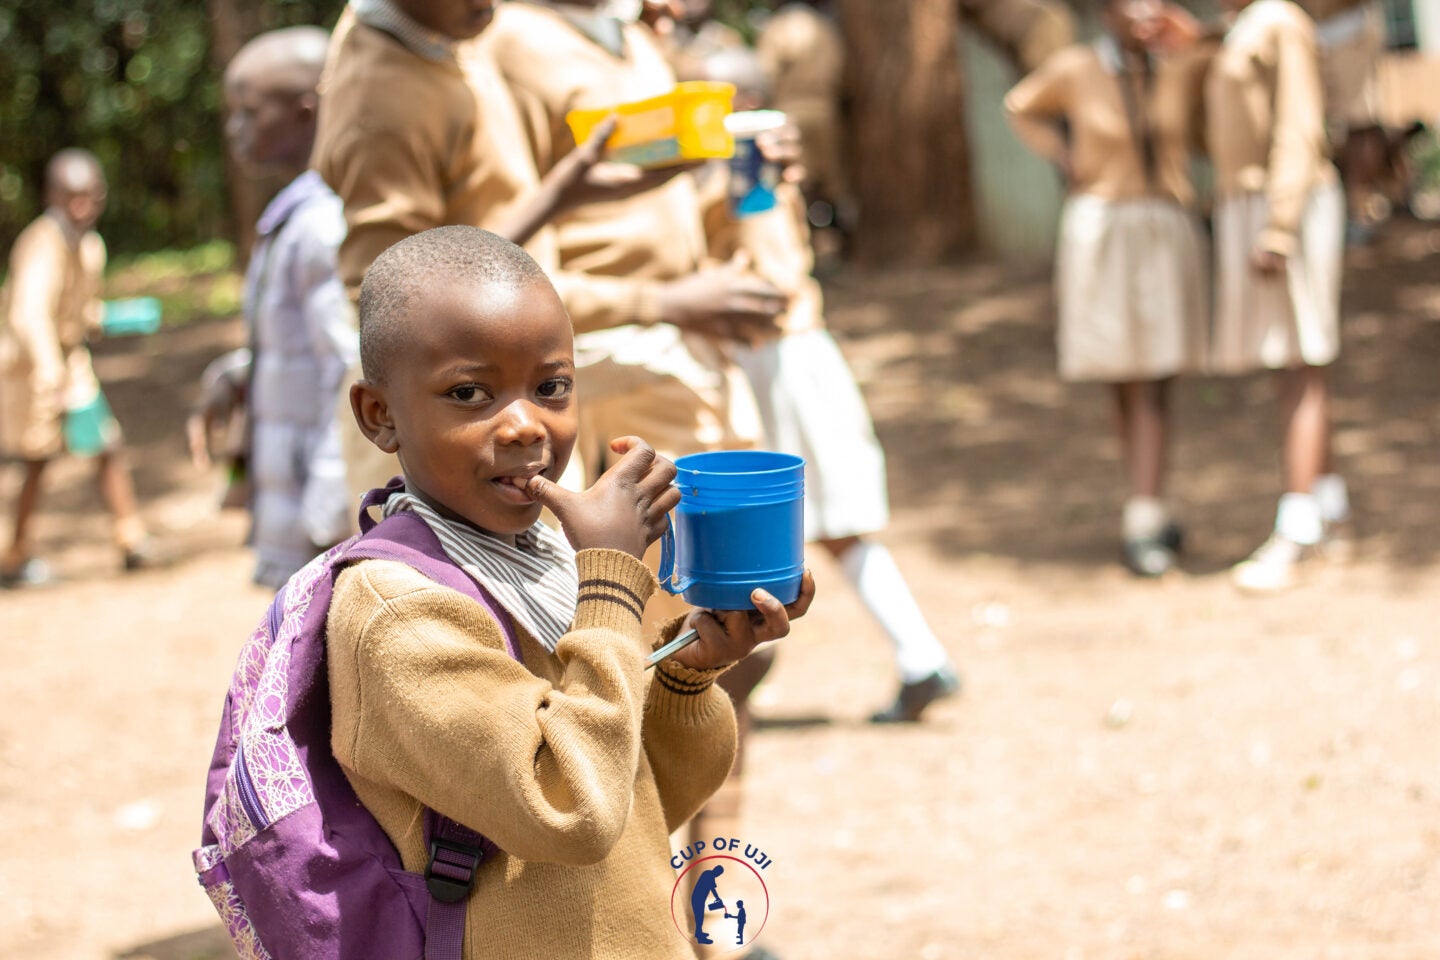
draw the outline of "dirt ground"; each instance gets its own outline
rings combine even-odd
[[[1234,594],[1223,571],[1264,537],[1279,487],[1273,390],[1264,378],[1180,383],[1173,492],[1192,537],[1184,573],[1157,583],[1134,583],[1115,564],[1120,475],[1104,394],[1056,382],[1045,270],[983,263],[941,272],[843,278],[829,284],[832,323],[866,388],[890,461],[895,520],[885,536],[965,677],[965,692],[910,729],[871,728],[863,719],[894,692],[889,647],[829,565],[815,557],[823,600],[789,640],[757,701],[763,722],[751,748],[745,839],[766,851],[773,911],[760,942],[787,960],[1215,960],[1431,960],[1440,954],[1440,653],[1436,633],[1440,557],[1440,228],[1400,222],[1349,264],[1344,358],[1336,370],[1337,461],[1352,483],[1361,536],[1359,557],[1285,596],[1256,600]],[[39,535],[63,583],[0,599],[0,957],[198,960],[232,955],[188,866],[219,707],[236,651],[268,601],[249,581],[241,517],[214,513],[215,478],[195,474],[181,454],[181,415],[203,363],[242,337],[234,321],[103,344],[97,365],[130,438],[146,514],[180,558],[171,570],[120,576],[84,463],[58,468]],[[0,473],[0,496],[8,504],[19,478]]]

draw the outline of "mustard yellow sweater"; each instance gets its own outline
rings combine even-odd
[[[488,836],[503,852],[483,864],[467,911],[465,958],[634,958],[688,960],[694,955],[670,918],[670,833],[689,818],[724,779],[735,755],[736,730],[729,698],[711,683],[719,671],[697,672],[667,662],[648,674],[638,609],[655,589],[655,578],[638,560],[617,551],[586,550],[578,554],[581,599],[572,628],[551,653],[517,627],[524,665],[507,654],[500,626],[482,606],[401,564],[375,560],[358,563],[339,575],[327,622],[333,751],[358,795],[395,844],[408,871],[424,870],[423,809],[426,805]]]

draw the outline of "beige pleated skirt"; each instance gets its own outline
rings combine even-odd
[[[1159,379],[1201,368],[1205,359],[1208,291],[1205,247],[1197,220],[1176,203],[1157,199],[1114,201],[1078,194],[1067,199],[1061,218],[1056,264],[1058,312],[1057,353],[1062,380],[1116,382]]]
[[[1209,371],[1218,374],[1238,374],[1257,370],[1329,365],[1339,354],[1339,307],[1344,245],[1345,201],[1341,185],[1331,181],[1313,189],[1302,218],[1299,251],[1288,259],[1284,275],[1264,276],[1249,265],[1254,244],[1268,223],[1268,204],[1263,192],[1245,192],[1218,201],[1215,211],[1216,306]]]

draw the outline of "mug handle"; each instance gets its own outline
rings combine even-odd
[[[680,595],[696,582],[693,577],[682,577],[676,583],[675,572],[675,532],[673,522],[669,514],[666,514],[667,528],[661,539],[661,557],[658,578],[661,587],[667,592],[673,595]]]

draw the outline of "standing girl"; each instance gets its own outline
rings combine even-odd
[[[1308,16],[1290,0],[1223,0],[1228,11],[1236,15],[1206,80],[1206,137],[1216,174],[1215,232],[1217,299],[1212,365],[1219,374],[1269,369],[1280,372],[1284,442],[1285,492],[1280,499],[1273,535],[1232,572],[1237,586],[1248,591],[1272,592],[1292,585],[1304,561],[1315,555],[1328,529],[1349,519],[1346,484],[1330,465],[1328,365],[1339,356],[1338,315],[1346,203],[1328,154],[1314,26]]]
[[[1064,47],[1011,90],[1005,99],[1006,112],[1018,136],[1036,153],[1058,165],[1069,186],[1056,251],[1059,374],[1066,380],[1110,383],[1130,486],[1122,521],[1124,562],[1138,576],[1158,576],[1172,568],[1182,539],[1164,500],[1169,423],[1167,396],[1170,377],[1203,366],[1207,291],[1202,240],[1191,208],[1195,196],[1189,173],[1189,148],[1198,125],[1198,88],[1193,58],[1156,57],[1146,48],[1164,12],[1158,0],[1108,0],[1103,11],[1104,34],[1093,44]]]

